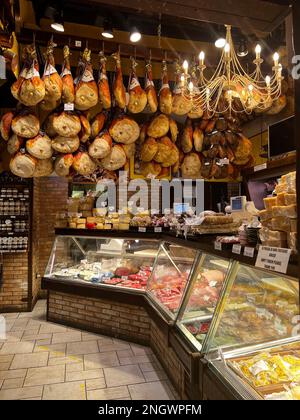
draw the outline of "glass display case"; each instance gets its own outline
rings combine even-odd
[[[150,298],[171,320],[175,320],[181,305],[184,293],[194,270],[198,263],[200,254],[197,250],[186,247],[180,246],[167,242],[163,242],[160,246],[152,273],[147,285],[147,293]]]
[[[300,398],[300,344],[299,321],[299,283],[297,279],[258,269],[234,262],[229,274],[209,330],[203,345],[203,350],[209,362],[210,369],[223,381],[230,385],[243,399],[295,399]]]
[[[159,246],[158,241],[148,240],[92,237],[86,236],[57,236],[55,240],[46,271],[45,277],[71,281],[84,282],[97,285],[103,285],[144,291],[152,270]]]
[[[230,267],[230,261],[212,255],[202,254],[198,264],[194,271],[191,281],[186,291],[184,299],[177,318],[177,326],[185,336],[194,346],[197,350],[201,351],[203,342],[209,329],[214,312],[222,290],[224,286],[228,271]]]

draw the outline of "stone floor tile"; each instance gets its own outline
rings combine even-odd
[[[8,379],[4,380],[1,390],[7,389],[22,388],[24,380],[24,378],[16,378],[12,379]]]
[[[78,381],[76,382],[61,383],[59,384],[45,385],[43,395],[43,400],[86,400],[85,381]]]
[[[11,362],[14,356],[13,354],[9,355],[0,355],[0,363]]]
[[[0,380],[0,390],[3,384],[4,380],[2,380],[4,379]]]
[[[146,382],[151,382],[156,381],[169,379],[164,371],[151,371],[149,372],[143,372],[144,376],[146,380]]]
[[[103,376],[102,378],[90,379],[86,380],[86,388],[88,392],[88,390],[101,389],[106,388],[106,384],[105,379]]]
[[[133,357],[134,355],[131,349],[126,349],[128,350],[118,350],[117,353],[118,357],[121,358],[129,357]]]
[[[147,401],[154,400],[166,400],[173,399],[173,396],[169,387],[165,382],[155,381],[157,382],[150,382],[142,384],[136,385],[129,385],[128,387],[132,400],[143,400]]]
[[[118,358],[116,352],[108,352],[106,353],[99,353],[84,355],[84,366],[85,370],[101,368],[108,367],[118,366],[119,364]]]
[[[82,371],[84,370],[84,366],[83,362],[79,362],[81,363],[67,364],[66,365],[66,373],[71,372],[77,372]]]
[[[145,382],[144,377],[138,365],[130,365],[126,366],[121,366],[110,368],[104,368],[104,372],[105,378],[107,385],[107,387],[111,387],[124,385],[135,384]]]
[[[105,337],[101,335],[97,334],[90,333],[86,332],[82,332],[82,341],[88,341],[101,340],[102,338],[111,342],[108,343],[112,344],[113,342],[111,338]]]
[[[48,339],[36,340],[35,342],[35,346],[43,346],[50,345],[52,342],[52,337]]]
[[[40,326],[40,334],[49,333],[66,332],[67,332],[67,327],[66,327],[59,325],[51,323],[45,323]]]
[[[120,363],[122,365],[127,365],[143,363],[151,362],[152,360],[151,355],[147,354],[149,355],[132,356],[126,357],[119,357]]]
[[[82,363],[83,361],[83,357],[82,355],[78,355],[74,356],[75,355],[70,355],[68,356],[51,358],[49,359],[48,366],[62,365],[75,364]]]
[[[64,357],[66,353],[66,346],[65,342],[60,344],[41,345],[37,345],[37,343],[34,348],[34,352],[49,352],[49,356],[50,358],[55,357]]]
[[[14,331],[16,332],[9,331],[6,335],[6,336],[5,340],[0,340],[0,342],[6,343],[11,342],[18,342],[20,341],[23,334],[23,331]]]
[[[103,378],[104,374],[102,369],[96,369],[92,370],[87,370],[71,372],[67,372],[66,375],[66,381],[72,381],[85,380],[92,379]]]
[[[78,355],[83,354],[97,353],[98,352],[98,348],[97,341],[88,341],[82,342],[83,341],[80,342],[68,343],[67,346],[66,354]]]
[[[138,355],[136,356],[142,355],[153,354],[153,353],[150,347],[140,346],[136,344],[131,344],[131,349],[134,355]]]
[[[22,337],[21,341],[30,341],[43,340],[50,339],[52,338],[52,334],[26,334],[26,331],[25,331]]]
[[[128,389],[126,386],[120,386],[118,387],[99,389],[95,390],[87,391],[87,399],[90,400],[109,400],[126,398],[130,396]]]
[[[50,354],[46,352],[43,352],[39,353],[35,353],[17,354],[15,355],[11,364],[10,369],[20,369],[27,368],[42,367],[47,366],[48,359],[49,355]]]
[[[19,342],[17,343],[4,343],[4,344],[0,351],[0,354],[15,354],[30,353],[32,352],[34,347],[34,343],[30,342]]]
[[[23,378],[25,377],[27,370],[25,369],[16,369],[14,370],[0,371],[0,380],[5,379]]]
[[[160,370],[159,364],[158,366],[156,362],[148,362],[146,363],[140,363],[139,365],[143,373],[144,372],[149,372],[157,370]]]
[[[5,390],[1,390],[0,393],[0,400],[16,400],[30,398],[41,397],[42,395],[43,387],[41,386],[33,386],[35,387],[20,388]]]
[[[25,378],[24,386],[44,385],[64,382],[65,376],[65,365],[59,365],[55,366],[50,366],[38,368],[32,368],[28,369],[27,374]]]
[[[59,332],[53,333],[52,342],[53,344],[62,343],[68,343],[81,341],[81,332],[77,331],[72,331],[74,332]]]
[[[19,313],[4,313],[0,315],[5,316],[3,317],[7,320],[17,319],[19,317]]]
[[[10,362],[0,362],[0,371],[4,371],[9,369],[10,365]]]
[[[104,343],[99,340],[98,339],[98,344],[100,352],[108,352],[122,350],[131,350],[130,345],[131,344],[122,342],[123,343],[117,343],[107,344],[105,341]]]

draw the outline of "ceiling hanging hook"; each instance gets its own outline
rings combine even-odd
[[[162,16],[160,12],[159,14],[159,18],[157,30],[158,42],[158,48],[161,49],[161,31],[162,27],[161,22],[161,18]]]

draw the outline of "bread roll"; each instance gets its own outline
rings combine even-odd
[[[91,143],[89,147],[88,152],[90,156],[97,159],[101,159],[109,155],[111,151],[112,145],[112,139],[108,132],[105,133],[98,137]]]
[[[141,161],[145,162],[149,162],[153,160],[158,151],[158,145],[157,141],[153,138],[150,137],[144,142],[141,148],[140,157]]]
[[[117,145],[113,146],[111,151],[108,156],[101,160],[101,166],[105,169],[110,171],[114,171],[119,169],[123,167],[126,163],[127,158],[124,150],[122,146],[120,145]]]
[[[7,112],[2,116],[0,124],[0,129],[1,137],[4,139],[2,140],[8,141],[11,135],[11,129],[12,121],[14,116],[13,112]]]
[[[97,166],[96,164],[88,154],[89,153],[83,152],[78,152],[74,157],[72,165],[76,172],[81,175],[86,176],[90,175],[96,170]]]
[[[81,122],[79,116],[74,113],[67,112],[63,112],[59,114],[58,114],[53,117],[53,128],[57,133],[59,136],[68,137],[72,137],[77,136],[81,129]]]
[[[89,122],[87,118],[82,114],[80,115],[81,129],[79,135],[80,142],[85,143],[88,141],[91,136],[91,127]]]
[[[73,161],[73,155],[71,154],[65,154],[67,155],[62,155],[57,157],[54,165],[56,174],[59,176],[65,177],[69,176],[71,165],[72,167]]]
[[[124,116],[114,120],[109,128],[109,132],[111,136],[116,142],[126,144],[134,143],[138,139],[140,134],[140,130],[138,125],[133,119],[126,116]]]
[[[168,133],[170,126],[169,119],[166,115],[162,114],[154,118],[151,122],[147,130],[147,135],[150,137],[155,138],[159,138],[164,136]]]
[[[181,171],[183,179],[184,178],[199,178],[201,173],[201,161],[199,155],[196,153],[190,153],[185,156],[185,157],[181,166]]]
[[[39,135],[32,139],[26,141],[26,149],[30,154],[38,159],[48,159],[52,157],[52,151],[51,142],[50,138],[46,135],[39,134]]]
[[[18,152],[11,160],[10,163],[10,169],[13,174],[19,177],[26,178],[32,178],[34,174],[35,168],[37,163],[37,159],[29,155]]]
[[[50,159],[37,160],[37,161],[34,172],[33,177],[44,177],[49,176],[52,174],[53,170],[53,162],[52,158],[48,158]]]
[[[100,113],[96,115],[91,124],[91,138],[96,138],[101,132],[104,126],[106,120],[106,116],[104,113]]]
[[[17,135],[21,137],[28,138],[32,138],[38,135],[40,128],[40,123],[38,119],[35,115],[31,114],[20,114],[13,118],[12,123],[12,131]]]
[[[7,146],[7,150],[9,154],[13,155],[19,151],[22,146],[25,140],[15,134],[13,134],[8,141]]]
[[[56,136],[52,141],[52,148],[56,151],[60,153],[72,153],[77,151],[79,147],[80,143],[79,138],[78,136],[70,137]]]

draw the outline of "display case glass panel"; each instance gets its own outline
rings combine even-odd
[[[126,288],[144,291],[152,270],[159,246],[158,241],[132,239],[104,238],[65,236],[57,236],[54,243],[51,256],[48,263],[45,276],[57,279],[77,281],[96,284]]]
[[[160,247],[151,276],[147,285],[147,291],[148,295],[159,307],[159,308],[173,320],[175,319],[180,307],[185,290],[194,268],[197,264],[200,253],[196,250],[186,247],[178,246],[167,242],[163,242]]]
[[[202,344],[210,326],[214,311],[220,296],[221,291],[224,286],[226,276],[230,266],[230,261],[222,259],[218,257],[206,254],[202,254],[198,264],[194,271],[193,276],[185,294],[184,300],[177,319],[177,325],[184,334],[193,344],[201,352]]]

